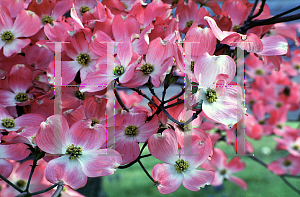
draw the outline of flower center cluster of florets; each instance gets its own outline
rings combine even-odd
[[[114,67],[114,75],[119,76],[121,76],[124,72],[125,70],[123,66],[121,65],[117,65],[119,66]]]
[[[14,36],[12,32],[10,31],[4,31],[1,35],[1,40],[8,43],[11,43],[12,40],[14,40]]]
[[[86,12],[90,11],[92,9],[86,6],[82,6],[80,9],[82,15],[83,14]]]
[[[149,74],[153,72],[154,68],[154,66],[152,64],[146,63],[142,65],[140,69],[144,74]]]
[[[18,102],[23,102],[28,100],[28,95],[25,93],[19,93],[15,96],[15,100],[20,101]]]
[[[191,61],[191,71],[194,72],[194,67],[195,61]]]
[[[293,163],[289,160],[285,160],[284,162],[284,166],[289,166]]]
[[[216,102],[217,96],[217,94],[215,90],[210,88],[209,87],[206,91],[206,97],[209,103],[210,102],[211,103]]]
[[[27,182],[24,180],[18,180],[16,184],[19,188],[21,188],[25,187]]]
[[[86,53],[81,53],[76,57],[76,61],[80,64],[84,66],[86,66],[91,60],[90,56]]]
[[[255,73],[258,75],[262,75],[263,73],[264,72],[260,69],[258,69],[258,71],[257,69]]]
[[[194,21],[193,20],[189,20],[191,21],[186,22],[186,27],[191,27]]]
[[[66,152],[66,154],[70,154],[70,155],[69,159],[73,159],[72,160],[76,158],[79,158],[82,154],[83,149],[80,147],[73,144],[72,144],[68,146]]]
[[[298,145],[294,145],[293,148],[295,150],[299,150],[300,148]]]
[[[52,24],[54,20],[51,16],[45,15],[44,17],[43,15],[42,22],[44,24],[48,24],[46,23]]]
[[[15,127],[15,120],[10,118],[6,118],[2,119],[2,125],[7,128],[11,128]]]
[[[227,171],[226,169],[222,169],[220,172],[221,175],[225,175]]]
[[[84,100],[86,97],[85,93],[80,92],[79,90],[75,90],[75,94],[76,98],[81,99],[79,100]]]
[[[138,131],[136,126],[132,125],[128,125],[125,129],[124,131],[125,135],[133,136],[137,135]]]
[[[100,123],[97,119],[98,118],[93,118],[92,121],[91,126],[93,126]]]
[[[185,124],[187,125],[178,125],[179,128],[183,131],[189,131],[190,129],[190,128],[189,124]],[[182,123],[184,123],[184,121],[182,120],[179,121]]]
[[[174,167],[175,165],[175,171],[176,169],[177,173],[183,172],[189,168],[189,162],[183,159],[179,159],[175,162]]]

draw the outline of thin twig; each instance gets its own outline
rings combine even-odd
[[[43,190],[42,190],[35,192],[29,194],[34,195],[35,195],[47,192],[48,191],[49,191],[54,188],[59,184],[57,183],[55,183],[55,184]]]
[[[63,186],[64,187],[62,182],[59,182],[57,188],[55,192],[52,196],[53,197],[58,197],[62,190],[63,190]]]
[[[292,189],[297,193],[300,195],[300,190],[299,190],[288,181],[286,179],[284,176],[280,176],[281,179]]]
[[[257,6],[258,2],[258,0],[255,0],[254,4],[248,17],[246,21],[249,22],[252,20],[252,17],[255,10]]]
[[[165,109],[167,109],[175,106],[180,104],[184,103],[184,100],[181,100],[177,102],[166,106]]]
[[[163,102],[163,103],[167,103],[174,100],[178,98],[184,94],[185,90],[186,89],[182,88],[182,91],[177,95],[176,96],[169,99]]]
[[[145,168],[143,164],[142,164],[140,160],[138,160],[138,164],[139,163],[143,170],[149,178],[150,180],[151,178],[151,181],[155,183],[155,182],[152,177]]]
[[[287,180],[285,179],[287,178],[283,177],[287,175],[279,175],[280,178],[292,189],[300,195],[300,190],[299,190],[294,186]],[[254,156],[248,156],[248,157],[264,166],[266,168],[268,168],[268,165],[256,157]]]
[[[153,89],[148,86],[149,89],[153,96],[154,96],[159,100],[157,101],[161,102],[160,98],[157,96],[154,90],[155,89]]]
[[[25,191],[28,192],[29,192],[29,188],[30,184],[34,171],[37,166],[38,156],[40,152],[38,147],[36,146],[34,153],[34,157],[33,164],[31,168],[31,170],[27,183]]]
[[[252,16],[251,16],[249,21],[250,21],[255,18],[259,16],[263,11],[265,4],[266,0],[262,0],[262,3],[258,12],[258,13]]]
[[[114,92],[117,100],[122,108],[128,112],[129,112],[129,110],[124,103],[121,98],[117,90],[117,88],[114,88]]]
[[[7,183],[9,185],[21,193],[23,193],[23,190],[22,190],[15,185],[3,176],[0,174],[0,179],[1,179]]]
[[[141,92],[141,90],[134,88],[129,88],[132,90],[136,92],[140,95],[147,99],[148,100],[150,100],[148,101],[154,105],[154,106],[158,108],[158,106],[155,102],[151,101],[153,100],[151,99],[145,94]]]

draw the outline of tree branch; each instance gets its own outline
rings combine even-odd
[[[278,175],[287,185],[297,193],[300,195],[300,190],[299,190],[294,186],[287,180],[285,179],[287,178],[283,177],[287,175]],[[268,168],[268,165],[256,157],[254,156],[248,156],[248,157],[264,166],[266,168]]]
[[[114,92],[117,100],[122,108],[128,112],[129,112],[129,110],[124,103],[121,98],[117,90],[117,88],[114,88]]]

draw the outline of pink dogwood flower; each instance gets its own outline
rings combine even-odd
[[[211,185],[218,186],[222,184],[224,180],[225,179],[226,179],[236,184],[245,190],[247,189],[247,184],[241,179],[231,174],[241,171],[245,168],[245,163],[240,161],[240,157],[236,157],[233,159],[228,163],[227,162],[227,157],[225,153],[220,149],[216,148],[214,151],[214,155],[212,157],[210,161],[208,161],[202,165],[200,166],[203,168],[207,170],[213,170],[215,173],[215,178]]]
[[[289,171],[291,175],[296,175],[300,174],[300,157],[298,157],[291,155],[285,156],[287,157],[276,159],[278,160],[271,162],[273,163],[268,164],[268,169],[276,174],[281,175],[285,174]]]
[[[163,194],[168,194],[173,192],[179,188],[181,184],[186,188],[192,191],[197,191],[201,188],[212,183],[214,179],[214,173],[210,171],[197,170],[198,167],[207,160],[212,151],[212,145],[208,149],[206,142],[204,145],[203,136],[199,136],[195,135],[193,137],[192,149],[182,148],[178,155],[178,144],[174,130],[169,129],[165,129],[162,134],[155,134],[150,137],[148,141],[149,145],[149,150],[152,155],[156,158],[167,163],[156,164],[152,170],[152,176],[155,182],[159,192]],[[206,133],[207,139],[208,137]],[[198,154],[200,155],[193,155]]]
[[[109,138],[113,141],[108,141],[108,147],[114,143],[113,140],[115,140],[115,150],[122,154],[123,154],[122,160],[122,164],[128,163],[134,160],[138,157],[140,153],[140,149],[138,143],[142,143],[146,142],[149,137],[153,134],[157,132],[158,128],[158,118],[156,114],[149,122],[145,122],[147,118],[147,112],[143,111],[138,112],[132,111],[138,108],[133,108],[129,113],[124,114],[123,125],[115,128],[115,137]]]
[[[28,37],[33,35],[37,33],[40,29],[40,20],[38,16],[34,12],[27,10],[22,9],[17,16],[15,22],[11,17],[8,10],[5,6],[1,5],[0,6],[0,51],[3,47],[3,54],[8,57],[15,53],[20,51],[20,50],[28,45],[32,41],[29,39],[17,39],[20,37]]]
[[[45,176],[48,181],[55,183],[61,181],[65,184],[75,189],[82,187],[87,183],[87,176],[90,177],[104,176],[113,174],[121,162],[121,157],[118,152],[110,149],[99,149],[106,140],[106,135],[105,128],[99,124],[92,124],[92,120],[83,121],[79,121],[73,124],[70,129],[69,126],[65,118],[59,114],[48,117],[46,122],[41,123],[40,128],[36,136],[36,143],[41,149],[47,153],[61,155],[61,156],[51,160],[47,165],[45,169]]]
[[[32,71],[23,64],[16,64],[12,69],[9,76],[9,89],[7,90],[1,90],[0,88],[0,105],[4,106],[5,107],[9,106],[24,105],[29,104],[30,101],[32,97],[32,94],[27,92],[32,85]]]

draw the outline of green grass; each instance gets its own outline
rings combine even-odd
[[[102,186],[105,194],[109,197],[122,196],[136,196],[140,197],[157,196],[164,196],[175,197],[182,196],[187,197],[192,196],[215,197],[262,197],[274,197],[297,196],[297,193],[291,189],[281,180],[279,176],[275,175],[258,163],[247,157],[242,157],[240,159],[246,163],[246,169],[241,172],[234,174],[243,179],[248,184],[248,190],[245,191],[230,181],[225,181],[223,185],[219,187],[207,186],[199,191],[197,192],[189,191],[182,186],[177,190],[171,194],[165,195],[160,194],[152,182],[146,175],[141,168],[138,163],[126,169],[119,169],[112,176],[103,177],[103,184]],[[286,151],[275,151],[274,148],[276,144],[272,137],[262,137],[262,140],[257,141],[249,139],[255,150],[254,155],[261,160],[268,164],[269,163],[279,158],[288,154]],[[163,162],[153,157],[140,159],[150,174],[155,164]],[[234,149],[222,142],[219,142],[216,147],[220,148],[228,154],[235,154]],[[300,188],[300,179],[292,178],[286,177],[296,188]],[[272,152],[269,154],[264,154],[262,149],[268,149],[269,147]],[[297,127],[299,123],[295,123],[290,126]],[[143,154],[147,154],[150,152],[146,149]],[[229,160],[235,156],[228,156]]]

